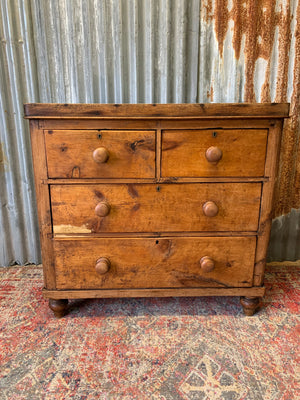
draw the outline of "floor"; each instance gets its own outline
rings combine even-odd
[[[41,266],[13,267],[0,269],[0,400],[43,399],[74,399],[78,400],[111,399],[149,399],[240,400],[285,400],[300,399],[299,374],[299,341],[300,336],[299,319],[299,264],[273,264],[268,267],[266,277],[267,292],[262,309],[253,317],[244,316],[237,297],[125,299],[87,300],[71,301],[69,314],[62,319],[55,319],[41,293],[43,287]]]

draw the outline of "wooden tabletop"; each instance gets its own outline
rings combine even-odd
[[[200,118],[235,118],[239,117],[248,118],[283,118],[289,116],[289,103],[218,103],[202,104],[198,103],[194,104],[113,104],[69,104],[43,103],[29,103],[24,105],[25,118],[34,119],[108,119],[115,118],[152,119],[185,118],[189,119]]]

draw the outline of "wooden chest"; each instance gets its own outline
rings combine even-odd
[[[263,284],[265,262],[271,223],[272,197],[276,175],[283,119],[288,116],[289,104],[110,104],[25,104],[25,116],[30,119],[30,125],[41,240],[45,287],[43,292],[56,316],[66,314],[68,299],[87,298],[165,296],[241,296],[241,303],[246,314],[251,316],[258,307],[265,290]]]

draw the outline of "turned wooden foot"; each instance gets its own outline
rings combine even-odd
[[[240,300],[240,302],[243,308],[244,313],[246,316],[250,316],[254,315],[254,314],[260,306],[261,304],[261,298],[259,297],[241,297]]]
[[[55,317],[60,318],[67,314],[67,310],[68,300],[66,299],[49,299],[49,307],[54,313]]]

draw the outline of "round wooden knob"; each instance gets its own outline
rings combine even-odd
[[[95,208],[95,214],[100,217],[104,217],[108,215],[110,212],[111,207],[110,206],[108,202],[104,201],[103,202],[99,202]]]
[[[222,157],[222,150],[217,147],[213,146],[207,149],[205,153],[205,156],[208,162],[212,163],[216,163],[220,161]]]
[[[201,268],[204,272],[208,272],[212,271],[215,267],[215,264],[213,259],[207,256],[205,256],[200,259],[200,264]]]
[[[217,215],[219,210],[217,205],[213,201],[209,201],[205,203],[204,203],[203,207],[203,211],[204,215],[208,216],[209,217],[213,217]]]
[[[95,149],[93,153],[93,158],[95,162],[100,163],[106,163],[109,157],[109,153],[107,149],[104,147],[100,147],[96,149]]]
[[[110,264],[111,266],[109,259],[102,257],[103,258],[99,258],[96,262],[95,268],[96,272],[100,274],[104,274],[108,272],[110,268]]]

